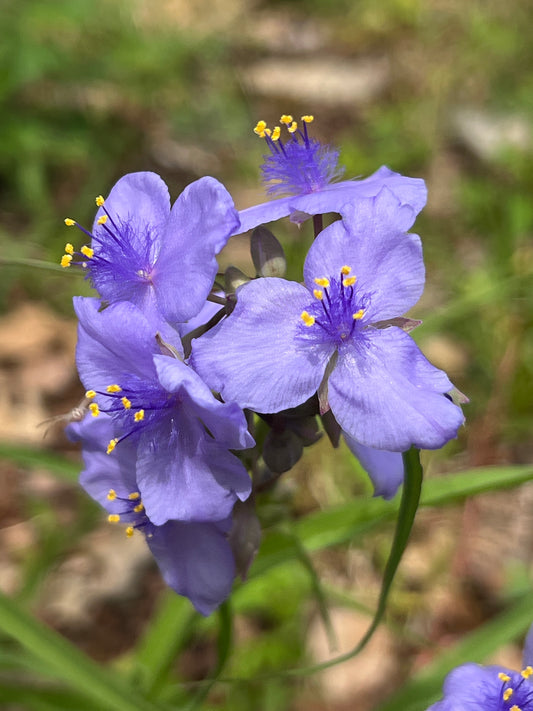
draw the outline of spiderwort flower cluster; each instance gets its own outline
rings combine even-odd
[[[446,375],[427,361],[407,332],[420,323],[403,316],[420,298],[425,279],[420,238],[409,231],[426,198],[424,181],[399,175],[384,166],[366,180],[340,181],[339,152],[310,136],[311,115],[302,116],[301,125],[286,114],[280,118],[288,139],[259,121],[254,132],[266,140],[270,152],[263,165],[263,178],[272,201],[237,212],[228,191],[214,178],[204,177],[187,187],[171,208],[167,187],[155,173],[133,173],[120,178],[107,198],[96,197],[97,212],[91,232],[68,217],[66,226],[77,226],[89,241],[78,249],[68,242],[61,263],[64,268],[80,267],[98,293],[98,297],[73,299],[79,325],[76,363],[85,389],[86,417],[68,426],[68,436],[82,444],[85,468],[81,476],[82,487],[107,510],[110,523],[125,523],[127,536],[142,532],[169,586],[189,598],[200,612],[208,615],[229,595],[235,573],[245,574],[258,546],[258,524],[249,495],[273,484],[321,436],[320,421],[335,446],[341,434],[374,482],[375,494],[391,498],[403,480],[402,452],[412,446],[436,449],[455,436],[464,416],[447,394],[454,388]],[[322,230],[321,218],[314,220],[315,238],[303,266],[304,284],[284,280],[284,251],[273,234],[260,224],[290,215],[295,222],[333,212],[341,217]],[[230,266],[222,283],[217,280],[217,255],[231,236],[255,227],[250,247],[257,277],[247,276]],[[257,447],[248,427],[261,429],[262,450]]]

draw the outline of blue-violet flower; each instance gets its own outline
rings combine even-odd
[[[76,297],[73,302],[79,320],[77,362],[80,377],[87,390],[92,415],[97,417],[102,411],[112,418],[113,434],[106,444],[111,459],[127,440],[136,445],[135,478],[146,512],[152,523],[159,526],[169,520],[190,521],[216,521],[229,517],[236,499],[245,500],[251,491],[250,479],[243,464],[230,450],[244,449],[254,445],[242,410],[234,403],[223,403],[216,399],[200,377],[167,347],[158,346],[153,328],[141,311],[131,302],[118,302],[99,312],[100,302],[96,299]]]
[[[376,197],[360,199],[356,207],[346,208],[346,216],[321,232],[310,248],[304,264],[305,285],[276,278],[259,278],[237,289],[238,303],[230,316],[193,343],[191,365],[224,399],[259,412],[271,413],[298,406],[318,391],[323,410],[329,407],[341,427],[353,441],[374,449],[401,452],[413,446],[432,449],[441,447],[456,434],[464,419],[461,410],[444,395],[454,388],[445,373],[430,365],[407,332],[386,322],[402,315],[418,301],[424,287],[424,269],[420,237],[406,232],[414,222],[415,210],[401,203],[391,191],[384,187]]]
[[[338,166],[339,151],[309,136],[308,126],[313,120],[313,116],[302,116],[301,129],[291,115],[283,115],[280,120],[289,134],[289,139],[283,142],[280,126],[269,130],[263,120],[259,122],[253,131],[266,140],[271,153],[266,155],[262,168],[263,179],[269,195],[279,198],[268,202],[239,211],[240,223],[239,231],[243,232],[265,223],[290,215],[293,222],[301,223],[311,215],[334,213],[344,214],[344,205],[353,203],[362,198],[373,197],[386,185],[403,204],[407,204],[418,214],[427,201],[427,191],[423,179],[405,177],[383,166],[367,178],[360,180],[339,180],[345,171]]]
[[[107,510],[109,522],[126,524],[126,536],[133,536],[136,530],[143,534],[167,584],[179,594],[188,597],[197,610],[204,615],[209,614],[230,594],[235,573],[235,563],[227,537],[232,517],[213,522],[173,521],[157,526],[148,517],[136,478],[137,448],[133,440],[125,440],[111,458],[106,454],[106,443],[114,434],[115,426],[111,417],[103,413],[95,419],[90,413],[82,422],[70,424],[66,432],[72,440],[81,442],[85,467],[80,477],[80,483],[89,494]]]
[[[204,177],[189,185],[170,208],[168,188],[159,176],[151,172],[139,172],[126,175],[115,184],[106,201],[101,195],[95,199],[98,209],[91,234],[69,217],[64,222],[70,226],[77,225],[91,240],[76,253],[73,244],[67,243],[61,263],[64,268],[76,264],[84,268],[88,277],[105,302],[131,301],[152,318],[158,313],[167,321],[173,323],[184,322],[198,313],[210,291],[217,271],[216,256],[225,245],[229,237],[238,229],[239,219],[231,197],[223,185],[211,177]]]

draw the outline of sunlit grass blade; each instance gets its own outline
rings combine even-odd
[[[127,687],[119,676],[110,674],[62,637],[30,616],[14,601],[0,593],[0,629],[38,658],[44,661],[56,677],[98,704],[99,711],[153,711],[157,708]]]
[[[76,270],[63,268],[59,263],[50,262],[43,260],[28,258],[14,258],[0,257],[0,266],[23,267],[58,272],[73,274],[79,277],[83,272]]]
[[[483,662],[500,647],[514,640],[525,633],[533,620],[533,597],[529,591],[525,596],[521,597],[511,608],[465,637],[457,644],[445,650],[429,665],[394,695],[391,699],[381,706],[375,711],[423,711],[442,696],[442,685],[446,674],[458,665],[468,662]]]

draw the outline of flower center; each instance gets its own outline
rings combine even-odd
[[[95,232],[91,233],[74,220],[69,218],[65,219],[66,226],[75,226],[91,240],[91,244],[82,246],[77,252],[71,243],[66,243],[65,252],[61,260],[61,267],[77,266],[83,269],[95,288],[109,301],[126,300],[135,300],[135,294],[141,287],[150,285],[152,281],[154,261],[157,256],[154,252],[155,236],[148,225],[134,225],[131,220],[122,220],[116,215],[114,219],[104,206],[104,200],[100,195],[96,200],[96,205],[105,212],[98,218]]]
[[[144,505],[141,499],[140,493],[136,491],[130,493],[126,496],[119,496],[114,489],[110,489],[107,495],[108,502],[116,502],[116,512],[110,513],[107,520],[112,523],[123,523],[127,524],[125,532],[128,537],[133,536],[135,530],[141,530],[148,537],[153,536],[153,525],[145,512]],[[115,508],[115,505],[110,508]]]
[[[516,671],[509,674],[501,672],[497,675],[502,683],[500,691],[500,705],[497,707],[503,711],[533,711],[533,687],[528,680],[533,674],[533,668],[529,665],[518,674]]]
[[[370,294],[360,294],[356,285],[357,280],[356,276],[351,274],[352,270],[351,266],[343,266],[338,278],[319,277],[314,280],[318,288],[312,290],[315,300],[301,315],[302,326],[301,333],[305,338],[312,334],[314,339],[318,338],[324,342],[334,343],[338,346],[360,332],[368,323],[367,313],[370,305]]]
[[[306,115],[301,117],[302,127],[289,115],[282,115],[280,120],[289,135],[285,143],[281,138],[281,128],[277,125],[273,130],[269,129],[264,121],[259,121],[254,129],[254,133],[265,139],[271,153],[265,156],[262,167],[263,181],[267,188],[268,194],[277,196],[288,195],[301,195],[319,191],[343,175],[344,169],[338,166],[339,151],[321,143],[316,139],[309,137],[307,126],[314,120],[314,116]]]
[[[162,417],[168,416],[170,410],[176,406],[176,396],[168,393],[155,383],[143,381],[130,374],[121,385],[115,383],[108,385],[105,391],[87,390],[86,397],[90,400],[89,409],[95,418],[102,412],[109,414],[115,420],[118,430],[125,432],[118,437],[111,439],[107,448],[107,453],[111,454],[119,443],[132,435],[137,434],[160,421]],[[96,402],[97,396],[100,404]]]

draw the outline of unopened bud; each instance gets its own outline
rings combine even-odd
[[[233,266],[228,266],[224,274],[224,285],[226,294],[233,294],[239,286],[250,281],[250,278],[239,269]]]
[[[253,230],[251,237],[251,255],[253,263],[258,275],[264,277],[285,277],[287,264],[283,248],[275,236],[265,226],[259,226]]]
[[[280,474],[290,470],[301,458],[303,451],[303,445],[300,439],[293,431],[287,429],[281,432],[269,431],[265,438],[263,445],[263,458],[266,464],[272,472]]]

